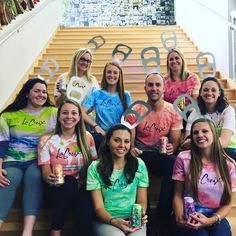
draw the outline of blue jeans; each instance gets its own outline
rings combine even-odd
[[[3,163],[3,167],[7,172],[7,177],[10,181],[10,185],[0,188],[0,220],[5,221],[8,214],[13,204],[16,193],[18,188],[22,181],[24,186],[23,195],[23,216],[31,216],[29,215],[37,216],[39,211],[42,197],[42,186],[41,171],[38,165],[36,159],[35,161],[31,161],[24,163]]]
[[[231,229],[230,231],[230,226],[227,220],[225,219],[224,219],[218,224],[216,224],[209,227],[203,228],[198,229],[198,230],[186,228],[176,228],[176,231],[175,236],[232,236]]]

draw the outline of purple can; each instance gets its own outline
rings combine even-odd
[[[194,201],[192,197],[184,197],[184,219],[186,220],[188,219],[190,214],[195,212],[195,210]]]

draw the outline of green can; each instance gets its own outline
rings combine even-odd
[[[131,223],[132,227],[141,227],[142,225],[142,206],[139,204],[133,204],[132,209],[131,219]]]

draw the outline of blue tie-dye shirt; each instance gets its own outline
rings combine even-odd
[[[124,110],[118,93],[109,93],[105,90],[104,89],[100,89],[95,91],[87,98],[83,105],[89,110],[91,110],[95,109],[96,115],[96,122],[103,130],[107,131],[111,125],[115,124],[120,123],[122,114],[123,114]],[[131,97],[129,92],[125,90],[125,95],[127,103],[127,107],[131,105]]]

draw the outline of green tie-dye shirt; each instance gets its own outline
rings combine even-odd
[[[37,159],[37,147],[40,136],[53,131],[55,128],[57,112],[57,108],[53,107],[44,107],[41,111],[33,113],[28,113],[22,110],[11,112],[4,112],[0,118],[0,141],[9,141],[9,144],[6,156],[2,158],[4,158],[4,162],[16,161],[25,162],[31,160]]]
[[[112,174],[110,178],[112,185],[107,188],[105,188],[104,184],[97,170],[97,166],[100,160],[93,161],[93,163],[89,166],[88,170],[87,183],[87,190],[94,190],[101,189],[105,210],[110,213],[112,217],[127,218],[131,216],[132,205],[136,202],[137,190],[138,187],[148,187],[149,182],[147,170],[145,165],[143,161],[138,158],[138,168],[135,175],[133,182],[130,184],[128,184],[124,175],[123,169],[119,170],[113,170]]]

